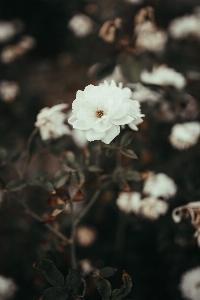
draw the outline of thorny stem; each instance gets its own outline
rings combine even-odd
[[[41,223],[43,223],[44,225],[46,227],[58,237],[65,242],[66,246],[67,245],[71,244],[71,242],[69,238],[68,238],[58,230],[56,228],[49,224],[45,224],[43,222],[43,219],[35,213],[32,211],[30,209],[23,201],[20,201],[23,206],[24,207],[26,212],[36,220],[40,222]],[[14,198],[17,198],[15,194],[12,194],[16,197]]]
[[[25,153],[25,165],[23,173],[24,177],[25,176],[28,169],[29,164],[30,160],[30,152],[31,144],[34,138],[38,132],[38,128],[35,128],[30,135],[28,139],[26,148]]]
[[[70,251],[71,256],[71,260],[72,268],[76,269],[77,264],[76,259],[76,255],[75,250],[76,252],[75,245],[75,241],[76,227],[73,208],[73,203],[71,198],[70,196],[70,200],[71,216],[72,221],[71,228],[71,237],[70,235],[71,243],[71,253]]]

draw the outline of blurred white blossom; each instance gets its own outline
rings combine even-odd
[[[151,220],[155,220],[159,218],[162,215],[166,214],[166,213],[168,209],[168,204],[162,200],[160,200],[156,198],[150,197],[146,197],[141,201],[140,212],[142,216],[146,218]]]
[[[134,30],[136,37],[135,46],[139,51],[144,50],[146,50],[154,52],[161,52],[164,50],[166,42],[167,42],[167,34],[164,30],[156,28],[155,24],[150,21],[147,21],[142,24],[140,24],[136,25]]]
[[[85,226],[81,226],[77,228],[76,233],[76,239],[78,244],[84,247],[90,246],[90,245],[94,243],[97,237],[96,230],[93,228]]]
[[[12,298],[17,290],[17,287],[13,280],[14,279],[4,277],[3,275],[0,275],[0,299],[2,300],[6,300]]]
[[[75,99],[72,104],[72,108],[73,116],[69,118],[68,122],[76,129],[85,131],[86,139],[89,141],[100,140],[108,145],[120,132],[120,125],[130,124],[130,126],[142,121],[143,114],[141,114],[139,101],[135,100],[131,100],[131,90],[128,88],[117,87],[116,83],[113,80],[110,85],[106,81],[98,86],[90,85],[85,88],[84,91],[78,91]]]
[[[186,15],[175,19],[170,22],[168,30],[170,35],[175,39],[181,39],[186,38],[189,36],[193,36],[199,38],[200,38],[200,29],[199,31],[200,25],[200,18],[198,14],[197,15],[193,14],[194,15]]]
[[[66,134],[70,136],[71,132],[68,125],[64,124],[65,120],[66,122],[67,115],[61,111],[68,107],[68,104],[59,104],[50,108],[46,107],[41,110],[37,116],[37,121],[35,122],[35,126],[39,129],[42,140],[54,139],[62,136]]]
[[[86,140],[85,132],[81,130],[73,129],[71,133],[71,135],[73,139],[73,140],[77,147],[82,148],[86,147],[88,143],[87,138]]]
[[[82,38],[88,35],[92,32],[94,24],[92,20],[87,16],[83,14],[79,13],[79,14],[74,15],[70,20],[68,24],[68,28],[74,33],[74,35],[80,38]]]
[[[9,63],[16,59],[17,58],[23,55],[28,51],[32,49],[36,44],[36,42],[34,38],[30,36],[22,36],[19,42],[13,45],[9,45],[3,48],[3,49],[1,53],[1,59],[3,63]]]
[[[18,20],[13,20],[15,21],[0,21],[0,43],[4,43],[10,40],[11,39],[23,29],[23,24],[22,22]]]
[[[17,83],[13,81],[1,81],[0,84],[0,95],[3,101],[8,102],[12,102],[18,96],[20,91],[19,87]]]
[[[170,177],[163,173],[153,174],[155,173],[150,172],[149,175],[145,181],[143,189],[143,193],[151,196],[156,198],[163,197],[161,198],[167,199],[174,196],[175,195],[177,191],[177,187],[174,181]]]
[[[116,203],[119,209],[124,212],[127,213],[133,213],[131,212],[137,213],[139,212],[141,201],[141,197],[140,193],[136,192],[120,192],[120,193],[117,199]]]
[[[179,150],[184,150],[189,148],[195,145],[198,141],[200,134],[200,123],[195,121],[193,122],[191,122],[179,124],[175,124],[172,128],[171,133],[169,137],[169,140],[171,144],[173,147],[178,149]]]
[[[142,71],[141,75],[140,77],[142,82],[149,84],[154,84],[164,86],[171,85],[177,88],[178,89],[182,89],[186,85],[186,81],[184,77],[181,73],[176,72],[174,69],[170,68],[169,68],[165,65],[161,65],[159,66],[154,66],[153,70],[150,72],[146,70]]]
[[[90,274],[91,272],[95,272],[96,274],[97,270],[94,266],[93,267],[90,260],[88,259],[82,259],[84,260],[80,260],[79,263],[81,267],[83,274],[86,275]]]
[[[134,85],[134,90],[132,94],[132,98],[135,99],[136,99],[140,102],[144,102],[147,101],[149,103],[154,103],[160,101],[161,97],[161,94],[148,88],[144,86],[140,83]],[[130,84],[129,86],[131,86]]]
[[[134,5],[138,5],[143,3],[145,1],[143,0],[125,0],[123,1]]]
[[[180,282],[179,288],[184,299],[193,300],[199,300],[200,298],[200,266],[198,266],[194,268],[189,270],[182,275]]]

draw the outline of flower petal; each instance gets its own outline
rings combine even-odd
[[[87,124],[86,123],[84,120],[76,120],[73,125],[73,128],[81,130],[87,130],[91,128],[92,127]]]
[[[120,126],[113,125],[111,128],[106,131],[104,136],[105,137],[101,138],[101,141],[107,144],[109,144],[120,132]]]
[[[85,131],[86,135],[86,139],[89,141],[99,140],[104,137],[105,132],[97,132],[93,129],[90,129]]]
[[[111,121],[112,124],[119,125],[123,125],[131,123],[134,119],[134,118],[128,115],[125,115],[125,116],[119,119],[115,119]]]
[[[76,116],[72,115],[68,120],[68,123],[71,125],[73,125],[76,120],[77,120]]]

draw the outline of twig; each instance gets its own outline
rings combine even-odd
[[[82,299],[84,300],[87,288],[86,287],[86,282],[84,278],[81,278],[81,280],[84,286],[82,295]]]
[[[72,268],[76,269],[77,266],[75,248],[75,241],[76,227],[73,208],[73,203],[71,198],[70,196],[70,200],[71,216],[72,221],[71,226],[71,237],[70,235],[71,241],[71,253],[70,251],[71,256],[71,260]]]
[[[38,128],[35,128],[30,135],[28,139],[26,148],[25,153],[25,164],[23,174],[25,176],[27,171],[30,160],[30,150],[31,144],[34,138],[38,132]]]

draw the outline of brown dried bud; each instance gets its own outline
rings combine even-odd
[[[116,18],[116,19],[112,21],[110,20],[105,22],[100,29],[99,34],[100,37],[105,41],[109,43],[111,43],[115,41],[116,37],[116,31],[121,29],[122,25],[122,19],[118,18]]]
[[[140,9],[136,15],[134,19],[134,24],[136,25],[140,25],[148,21],[152,22],[153,24],[154,22],[154,10],[151,6],[147,6],[147,7]]]

